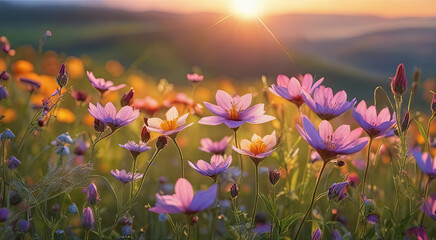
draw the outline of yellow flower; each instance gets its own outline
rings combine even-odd
[[[56,115],[57,116],[56,118],[59,122],[68,123],[74,123],[76,119],[75,114],[70,110],[66,108],[59,108]]]

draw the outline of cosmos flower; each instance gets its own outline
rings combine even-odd
[[[129,141],[123,145],[121,144],[119,144],[119,146],[129,151],[135,159],[136,159],[138,155],[152,148],[148,146],[147,145],[147,144],[141,141],[138,142],[140,143],[137,143],[133,141]]]
[[[239,128],[243,123],[247,122],[253,124],[258,124],[267,122],[276,119],[273,116],[265,115],[264,104],[257,104],[249,108],[252,101],[252,94],[247,94],[240,97],[236,96],[232,97],[227,93],[219,89],[216,94],[216,101],[218,105],[215,105],[204,101],[205,106],[213,113],[218,116],[210,116],[201,118],[198,123],[206,125],[218,125],[224,123],[230,128],[235,129]]]
[[[366,145],[368,141],[368,137],[359,138],[363,130],[359,128],[350,131],[350,125],[342,125],[333,132],[332,126],[328,121],[324,120],[320,123],[318,131],[311,121],[304,115],[302,119],[303,127],[297,124],[297,128],[304,140],[310,144],[320,155],[324,162],[327,162],[341,155],[349,155],[361,151]]]
[[[291,102],[297,105],[297,106],[301,106],[304,102],[302,98],[302,92],[305,91],[310,95],[312,95],[314,90],[319,87],[322,82],[323,82],[324,78],[320,79],[313,84],[313,78],[311,74],[306,74],[303,76],[301,76],[299,80],[294,77],[289,78],[284,75],[278,75],[277,80],[277,86],[273,83],[270,88],[269,87],[270,92]]]
[[[339,91],[334,96],[331,88],[327,88],[323,86],[321,86],[314,90],[314,94],[312,99],[309,93],[303,91],[303,95],[302,96],[305,102],[313,112],[315,112],[321,119],[326,120],[330,120],[341,115],[353,107],[356,102],[355,97],[352,101],[347,101],[347,95],[345,91]]]
[[[350,183],[346,181],[346,182],[333,183],[330,187],[328,191],[328,198],[331,200],[339,201],[346,197],[347,195],[347,188],[349,184]]]
[[[146,123],[147,130],[151,132],[155,132],[168,136],[175,134],[192,125],[194,123],[187,124],[186,126],[186,120],[189,114],[190,113],[187,113],[179,117],[179,114],[176,108],[177,107],[171,107],[166,113],[166,120],[163,120],[159,118],[151,118],[147,120],[147,125]]]
[[[117,112],[115,106],[109,101],[104,107],[97,103],[97,107],[91,103],[89,105],[89,113],[95,118],[107,125],[113,130],[117,129],[124,126],[128,125],[136,120],[139,116],[139,111],[134,109],[129,106],[122,107],[118,113]]]
[[[212,185],[208,190],[203,191],[199,190],[194,197],[194,192],[192,186],[189,181],[184,178],[179,178],[175,185],[175,194],[171,195],[162,195],[156,194],[156,205],[148,210],[157,213],[169,213],[167,214],[175,213],[179,213],[194,214],[203,210],[211,206],[214,202],[216,198],[217,190],[217,184]]]
[[[366,103],[363,99],[353,110],[353,116],[356,121],[367,133],[371,138],[378,137],[388,137],[394,135],[394,126],[396,122],[396,117],[394,112],[391,117],[388,107],[386,107],[380,111],[381,112],[377,115],[376,107],[371,105],[368,109]]]
[[[204,77],[203,75],[200,75],[196,73],[192,73],[194,74],[187,74],[187,78],[190,82],[195,83],[197,83],[203,81]]]
[[[428,152],[422,153],[419,151],[415,150],[414,152],[414,156],[416,161],[418,165],[425,174],[432,178],[436,177],[436,157],[433,158],[433,160]]]
[[[114,83],[111,81],[106,81],[102,78],[95,78],[94,74],[91,72],[87,72],[87,75],[93,87],[97,90],[103,95],[105,92],[110,91],[115,91],[125,87],[126,85],[127,84],[122,84],[115,86],[114,87]]]
[[[111,174],[119,181],[124,184],[126,184],[132,181],[132,179],[135,180],[142,178],[143,174],[139,173],[135,173],[134,177],[132,177],[132,173],[130,172],[126,172],[124,169],[120,171],[117,169],[114,170],[116,171],[112,170],[111,169]]]
[[[225,152],[231,139],[231,138],[227,136],[218,141],[213,141],[209,138],[202,138],[200,142],[201,146],[198,148],[202,151],[210,153],[222,155],[226,153]]]
[[[426,199],[424,201],[423,205],[421,206],[421,210],[430,217],[434,220],[436,221],[436,193]]]
[[[32,92],[37,90],[40,89],[41,85],[41,83],[37,81],[31,79],[25,78],[20,78],[20,82],[26,85],[28,89],[28,91]]]
[[[155,114],[161,107],[157,100],[149,96],[144,97],[146,98],[140,99],[134,99],[133,102],[133,106],[141,111],[145,112],[151,115]]]
[[[236,148],[235,146],[232,146],[233,150],[243,155],[247,155],[253,160],[256,165],[262,160],[273,153],[277,148],[272,149],[276,144],[276,135],[274,130],[271,135],[267,135],[262,138],[256,134],[252,135],[251,141],[244,139],[241,142],[240,148]]]
[[[397,68],[396,75],[392,78],[391,79],[391,89],[394,95],[397,96],[401,96],[407,89],[407,79],[405,75],[405,71],[403,63],[399,64]]]
[[[203,160],[200,160],[195,163],[188,161],[188,164],[194,169],[201,174],[205,176],[212,177],[210,178],[215,179],[229,167],[232,161],[232,156],[213,155],[210,160],[210,164]]]

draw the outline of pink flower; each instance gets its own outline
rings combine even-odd
[[[194,74],[187,74],[187,78],[190,82],[195,83],[197,83],[203,81],[204,77],[203,75],[200,75],[196,73],[192,73]]]
[[[134,99],[133,104],[134,108],[147,113],[151,115],[152,115],[158,111],[161,107],[157,100],[149,96],[146,97],[142,99]]]
[[[186,120],[189,114],[190,113],[187,113],[179,117],[178,111],[177,111],[176,107],[173,107],[167,111],[166,116],[166,120],[163,120],[159,118],[151,118],[147,120],[147,124],[146,126],[148,131],[153,132],[155,132],[168,136],[175,134],[192,125],[194,123],[187,124],[186,126]]]
[[[111,174],[119,181],[124,184],[131,182],[133,180],[135,181],[143,176],[144,175],[140,173],[136,173],[135,172],[134,177],[131,172],[127,172],[124,169],[120,171],[117,169],[114,170],[116,171],[112,170],[111,169]]]
[[[422,206],[421,205],[421,210],[430,217],[434,220],[436,221],[436,193],[426,199],[424,199],[424,202]]]
[[[276,135],[274,130],[271,135],[267,135],[262,138],[256,134],[252,135],[251,141],[244,139],[241,142],[240,148],[236,148],[235,146],[232,146],[233,150],[243,155],[247,155],[257,164],[262,160],[273,153],[277,148],[272,149],[276,144]]]
[[[188,164],[194,169],[202,175],[210,177],[214,179],[226,170],[230,165],[232,161],[232,156],[213,155],[210,160],[210,164],[203,160],[200,160],[195,163],[188,161]]]
[[[96,119],[111,127],[112,130],[128,125],[136,120],[139,116],[139,111],[134,109],[129,106],[122,107],[120,111],[117,113],[116,109],[112,103],[108,102],[104,107],[97,103],[97,107],[91,103],[89,105],[89,113]]]
[[[183,178],[179,178],[175,185],[175,194],[171,195],[162,195],[156,194],[156,205],[148,210],[157,213],[165,213],[169,214],[174,213],[179,213],[194,214],[203,210],[211,206],[214,202],[216,198],[217,190],[217,184],[212,185],[208,190],[204,191],[198,191],[194,197],[194,192],[192,186],[189,181]]]
[[[227,93],[219,89],[216,94],[216,101],[218,105],[215,105],[204,101],[205,106],[213,113],[218,116],[214,116],[204,117],[200,119],[198,123],[206,125],[218,125],[223,123],[232,129],[236,129],[240,127],[243,123],[247,122],[253,124],[258,124],[267,122],[276,119],[273,116],[265,115],[264,104],[257,104],[252,107],[248,108],[250,106],[252,99],[252,94],[247,94],[240,97],[236,96],[232,97]]]
[[[380,111],[381,112],[377,115],[376,107],[371,105],[368,109],[366,103],[363,99],[353,111],[353,116],[356,121],[367,133],[371,137],[386,137],[394,135],[394,127],[396,120],[395,113],[391,116],[388,108],[386,107]]]
[[[126,84],[122,84],[115,86],[113,82],[111,81],[106,81],[102,78],[95,78],[94,74],[91,72],[87,72],[87,75],[93,87],[97,90],[103,95],[106,91],[115,91],[120,89],[126,86]]]
[[[293,76],[290,80],[286,75],[278,75],[277,80],[277,86],[273,84],[269,89],[272,93],[285,99],[297,105],[297,106],[301,106],[304,102],[302,98],[302,92],[305,91],[310,95],[312,95],[314,90],[319,87],[322,82],[323,82],[324,78],[319,79],[318,81],[313,84],[313,78],[311,74],[305,74],[304,76],[300,75],[299,80]]]
[[[222,139],[223,140],[217,141],[213,141],[209,138],[202,138],[200,144],[202,145],[198,148],[202,151],[215,154],[223,155],[225,152],[231,139],[231,138],[227,136]]]

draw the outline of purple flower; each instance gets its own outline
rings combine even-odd
[[[8,220],[10,212],[9,209],[5,208],[0,208],[0,223],[2,222],[6,222],[4,221]]]
[[[204,101],[205,106],[213,113],[218,116],[210,116],[201,118],[198,123],[206,125],[218,125],[223,123],[232,129],[236,129],[240,127],[243,123],[247,122],[253,124],[259,124],[267,122],[276,119],[273,116],[265,115],[264,104],[257,104],[252,107],[248,108],[252,101],[252,94],[247,94],[240,97],[236,96],[232,97],[227,93],[219,89],[216,94],[216,101],[218,105],[215,105]]]
[[[91,72],[87,72],[88,77],[93,87],[97,90],[103,95],[106,91],[115,91],[120,89],[126,86],[126,84],[122,84],[115,86],[114,87],[114,83],[111,81],[106,81],[102,78],[95,78],[93,73]]]
[[[16,226],[16,230],[20,233],[25,233],[29,231],[31,226],[29,222],[25,220],[21,220],[17,222]]]
[[[318,228],[313,232],[311,240],[321,240],[322,236],[322,232],[320,228]]]
[[[241,142],[240,148],[236,148],[235,146],[232,146],[233,150],[243,155],[247,155],[257,164],[263,159],[272,154],[277,148],[272,149],[276,144],[276,136],[274,130],[271,135],[267,135],[262,138],[256,134],[252,135],[251,141],[244,139]]]
[[[139,110],[135,110],[129,106],[122,107],[120,111],[117,113],[116,109],[112,103],[108,102],[103,108],[98,102],[96,107],[91,102],[89,105],[89,112],[92,116],[110,127],[113,131],[118,128],[128,125],[136,120],[139,116]]]
[[[133,141],[129,141],[123,145],[121,144],[119,144],[119,146],[129,151],[135,159],[136,159],[138,155],[152,148],[148,146],[147,145],[147,144],[141,141],[138,142],[140,143],[137,143]]]
[[[411,240],[411,239],[424,240],[429,240],[428,236],[424,227],[420,226],[415,226],[413,227],[412,227],[407,230],[406,231],[405,235],[406,239]],[[411,236],[413,235],[414,237]]]
[[[269,89],[272,93],[289,101],[295,104],[299,107],[304,103],[302,96],[302,92],[304,91],[311,95],[312,95],[314,90],[319,87],[322,82],[323,82],[324,78],[319,79],[318,81],[313,84],[313,78],[311,74],[306,74],[300,77],[300,80],[297,80],[297,78],[293,77],[290,79],[284,75],[278,75],[277,80],[277,86],[273,84],[271,86]]]
[[[303,95],[302,96],[305,102],[313,112],[315,112],[321,119],[326,120],[330,120],[341,115],[350,109],[356,102],[355,98],[349,102],[347,100],[347,95],[345,91],[339,91],[334,96],[331,88],[327,88],[323,86],[321,86],[314,90],[313,100],[309,93],[303,91]]]
[[[396,75],[392,78],[390,79],[392,80],[391,85],[391,89],[394,95],[397,96],[401,96],[407,89],[407,79],[405,76],[405,71],[403,63],[399,64],[397,68]]]
[[[217,190],[217,184],[212,185],[208,190],[204,191],[199,190],[195,196],[193,190],[192,186],[189,181],[184,178],[179,178],[175,185],[175,194],[171,195],[162,195],[156,194],[156,205],[148,210],[159,214],[162,213],[179,213],[194,214],[203,210],[211,206],[214,202],[216,198]]]
[[[353,116],[356,121],[367,133],[371,138],[378,137],[388,137],[394,135],[394,128],[396,121],[395,113],[392,114],[392,118],[388,108],[386,107],[380,111],[381,112],[377,115],[376,107],[371,105],[368,109],[366,103],[363,99],[353,110]]]
[[[170,136],[175,134],[192,125],[194,123],[186,124],[186,120],[189,114],[190,113],[187,113],[179,117],[179,114],[176,107],[171,107],[166,113],[166,120],[163,120],[159,118],[151,118],[147,120],[147,122],[146,126],[148,131],[152,132],[156,132],[162,134],[166,136]]]
[[[416,150],[414,152],[414,156],[416,161],[418,165],[425,174],[432,178],[436,177],[436,156],[432,159],[429,153],[426,152],[422,154],[420,151]]]
[[[187,78],[190,82],[195,83],[197,83],[203,81],[204,77],[203,75],[200,75],[196,73],[192,73],[194,74],[187,74]]]
[[[202,151],[210,153],[222,155],[226,153],[225,152],[231,139],[231,138],[227,136],[222,139],[222,140],[213,142],[210,138],[205,138],[201,139],[200,144],[202,145],[198,148]]]
[[[9,159],[8,163],[8,167],[11,171],[12,170],[16,168],[21,165],[21,163],[15,156],[11,156]]]
[[[40,89],[41,85],[41,83],[37,81],[30,79],[24,78],[20,78],[20,82],[26,85],[28,89],[28,91],[35,91],[39,89]]]
[[[7,91],[4,86],[1,86],[0,84],[0,101],[4,99],[7,99],[9,95]]]
[[[350,183],[346,181],[346,182],[333,183],[330,187],[328,191],[328,198],[331,200],[339,201],[346,197],[347,195],[347,188],[349,184]]]
[[[320,123],[318,131],[311,121],[304,115],[302,119],[303,124],[303,128],[298,124],[297,128],[304,140],[310,144],[320,155],[324,162],[327,162],[341,155],[349,155],[361,151],[366,145],[368,141],[368,137],[359,138],[363,131],[360,127],[350,132],[350,125],[340,125],[334,133],[332,126],[328,121],[324,120]]]
[[[436,221],[436,193],[426,199],[424,201],[423,205],[421,206],[421,210],[434,220]]]
[[[133,177],[131,172],[129,172],[127,173],[124,169],[120,171],[117,169],[114,170],[116,171],[112,170],[111,169],[111,174],[119,181],[124,184],[128,183],[132,181],[132,179],[135,180],[142,178],[143,174],[139,173],[135,173]]]
[[[265,223],[267,224],[257,224],[255,229],[254,227],[253,231],[256,233],[259,234],[267,233],[271,231],[271,224],[269,223]]]
[[[336,229],[335,229],[332,234],[332,239],[335,240],[341,240],[343,239],[341,233]]]
[[[372,213],[370,214],[368,214],[366,218],[367,222],[369,222],[371,224],[375,224],[380,222],[380,216],[378,214]]]
[[[203,160],[200,160],[196,162],[198,163],[193,163],[190,161],[188,161],[188,164],[194,169],[201,174],[205,176],[212,177],[210,178],[215,179],[229,167],[232,161],[232,156],[213,155],[210,160],[210,164]]]
[[[86,193],[87,195],[87,199],[89,204],[92,205],[96,204],[99,199],[100,199],[99,196],[97,188],[95,184],[93,183],[92,183],[87,186],[89,187],[87,187],[82,190],[82,193]]]
[[[83,211],[82,223],[82,227],[86,229],[91,229],[93,227],[94,223],[94,215],[91,208],[90,207],[86,207]]]

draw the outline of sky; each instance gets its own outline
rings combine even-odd
[[[7,1],[22,4],[73,4],[105,6],[135,11],[140,11],[155,10],[184,13],[199,12],[210,12],[233,13],[244,11],[251,11],[254,5],[255,10],[258,15],[270,15],[294,13],[344,14],[349,15],[359,14],[366,15],[376,15],[388,17],[421,16],[436,16],[436,0],[5,0]]]

